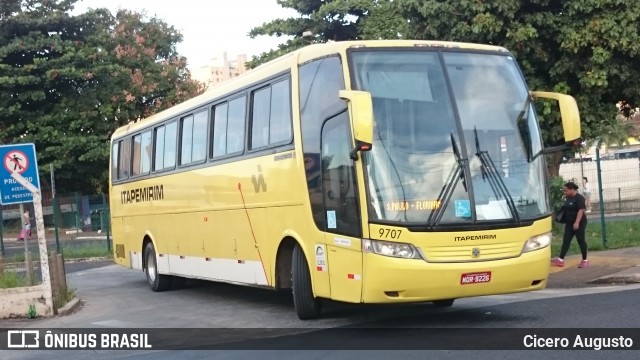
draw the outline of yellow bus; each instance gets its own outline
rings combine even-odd
[[[559,104],[566,143],[580,141],[580,123],[576,101],[569,95],[530,91],[512,54],[502,47],[450,42],[396,40],[339,42],[312,45],[287,54],[174,107],[116,130],[111,140],[110,200],[115,262],[144,272],[153,292],[180,287],[186,277],[292,291],[296,313],[302,320],[321,316],[321,298],[353,303],[433,302],[437,306],[450,306],[458,298],[544,289],[548,279],[552,219],[547,190],[544,151],[538,120],[532,101],[537,98],[553,99]]]

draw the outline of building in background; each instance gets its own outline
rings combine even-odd
[[[229,60],[226,51],[218,57],[215,57],[210,60],[209,64],[191,69],[191,75],[192,79],[203,82],[208,89],[228,80],[236,77],[248,71],[245,65],[247,61],[247,55],[243,54],[239,55],[233,60]]]

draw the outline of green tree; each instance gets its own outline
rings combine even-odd
[[[378,0],[374,1],[344,0],[280,0],[280,5],[298,10],[300,18],[273,21],[251,30],[250,35],[291,35],[289,45],[275,52],[264,54],[254,59],[251,66],[302,45],[301,35],[306,29],[316,34],[315,41],[382,38],[428,39],[486,43],[503,46],[511,50],[518,60],[532,90],[543,90],[567,93],[576,97],[581,112],[583,137],[587,139],[604,138],[613,143],[624,141],[627,125],[619,119],[614,105],[621,100],[637,105],[640,101],[640,83],[634,80],[639,78],[640,68],[636,65],[640,52],[640,2],[629,0],[570,0],[564,1],[542,0],[502,0],[488,1],[466,0],[453,1],[435,0]],[[540,113],[545,143],[556,144],[562,141],[562,133],[557,114],[551,106],[547,104],[542,106]],[[558,155],[552,160],[551,175],[557,175],[559,160]]]
[[[400,37],[399,32],[404,28],[404,21],[396,12],[397,6],[390,1],[383,0],[278,0],[279,5],[296,10],[300,14],[298,18],[278,19],[254,28],[248,34],[253,38],[260,35],[279,36],[288,35],[294,38],[280,45],[277,49],[263,53],[249,61],[247,67],[253,68],[277,57],[312,43],[321,43],[329,41],[340,41],[349,40]],[[313,35],[309,38],[302,38],[306,31]]]
[[[640,74],[640,69],[635,65],[640,54],[640,3],[629,0],[596,0],[592,1],[570,0],[566,1],[534,0],[523,1],[507,0],[486,2],[470,1],[447,2],[432,0],[425,1],[411,0],[398,1],[402,14],[414,25],[409,36],[424,39],[433,38],[447,40],[481,42],[504,46],[512,51],[520,63],[531,88],[535,90],[548,90],[571,94],[576,97],[581,113],[583,138],[588,139],[602,138],[609,143],[620,143],[627,139],[627,125],[619,119],[614,105],[622,99],[637,104],[640,100],[640,84],[634,81]],[[556,113],[547,108],[541,112],[543,135],[547,144],[559,143],[562,136]],[[551,175],[557,175],[559,160],[557,156],[551,160]]]
[[[0,109],[0,139],[4,144],[35,142],[43,189],[47,191],[49,163],[56,168],[56,186],[59,193],[75,191],[83,192],[106,191],[109,151],[109,138],[115,129],[131,120],[136,120],[184,100],[203,90],[200,84],[190,81],[184,59],[175,52],[175,44],[182,39],[176,30],[161,21],[125,11],[114,16],[106,9],[96,9],[77,16],[69,15],[75,0],[31,0],[27,1],[3,1],[0,5]]]

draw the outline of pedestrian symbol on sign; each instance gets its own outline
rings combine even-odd
[[[16,172],[20,174],[24,173],[28,169],[29,165],[28,158],[24,152],[18,150],[14,150],[9,152],[5,156],[4,161],[4,165],[6,169],[10,173],[14,173]]]

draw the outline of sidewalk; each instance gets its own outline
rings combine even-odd
[[[578,268],[581,259],[581,255],[573,255],[565,257],[565,266],[561,267],[551,266],[547,288],[576,288],[603,285],[631,283],[640,283],[640,247],[628,248],[593,252],[589,252],[588,259],[589,257],[590,267],[584,269]]]

